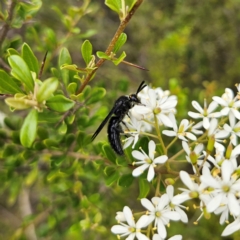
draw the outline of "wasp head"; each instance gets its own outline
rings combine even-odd
[[[129,100],[133,103],[141,103],[138,97],[137,98],[137,94],[133,94],[129,95]]]
[[[141,104],[141,103],[138,97],[137,96],[139,92],[147,86],[144,81],[143,81],[138,88],[136,94],[133,94],[129,95],[129,100],[133,103]]]

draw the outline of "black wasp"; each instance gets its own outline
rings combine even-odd
[[[123,133],[122,127],[121,127],[120,123],[122,123],[125,125],[123,121],[123,119],[130,109],[136,104],[141,104],[141,103],[137,96],[139,92],[147,86],[144,81],[139,85],[139,86],[136,93],[128,96],[122,96],[117,99],[113,107],[107,116],[100,125],[96,131],[93,135],[91,139],[93,141],[102,129],[109,119],[111,116],[111,118],[108,125],[108,139],[111,146],[115,152],[119,155],[123,155],[123,149],[121,143],[120,137],[120,133]]]

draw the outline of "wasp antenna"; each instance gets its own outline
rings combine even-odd
[[[144,81],[142,81],[137,90],[136,94],[137,94],[148,85],[144,83],[146,82]]]

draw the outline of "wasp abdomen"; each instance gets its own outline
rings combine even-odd
[[[108,139],[110,144],[113,149],[117,154],[122,155],[124,154],[122,147],[120,136],[120,133],[123,133],[122,127],[120,125],[121,120],[119,119],[120,118],[115,116],[110,119],[108,127]]]

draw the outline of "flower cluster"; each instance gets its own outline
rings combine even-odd
[[[173,187],[169,185],[167,189],[168,193],[164,194],[160,197],[152,197],[151,201],[145,198],[141,199],[141,203],[148,211],[143,215],[139,218],[137,222],[135,222],[132,212],[129,207],[125,206],[122,212],[118,212],[116,218],[119,222],[119,224],[112,227],[111,231],[116,234],[120,237],[128,236],[126,239],[130,240],[136,238],[140,240],[145,240],[150,239],[142,232],[146,232],[146,230],[142,230],[154,223],[154,228],[156,231],[153,235],[153,240],[161,240],[166,238],[167,234],[166,225],[169,225],[170,220],[175,221],[181,220],[184,222],[188,221],[187,215],[181,209],[178,205],[173,206],[171,203],[171,198],[173,195]],[[169,238],[172,240],[180,240],[183,238],[179,235]]]
[[[157,143],[151,139],[148,144],[148,154],[142,148],[132,151],[132,156],[136,159],[133,163],[134,169],[132,173],[133,177],[138,177],[143,173],[147,171],[146,179],[150,182],[153,181],[161,181],[155,177],[161,173],[161,168],[171,174],[171,169],[170,162],[178,161],[177,156],[184,157],[186,163],[191,164],[193,171],[192,175],[183,170],[179,172],[180,179],[187,188],[180,188],[180,194],[173,196],[173,186],[166,187],[166,192],[161,194],[156,190],[157,195],[150,200],[146,199],[141,199],[142,206],[147,209],[147,213],[141,216],[137,222],[134,222],[131,210],[127,207],[118,215],[117,219],[120,224],[113,227],[112,232],[122,237],[128,235],[127,239],[150,239],[151,236],[153,240],[162,239],[166,239],[167,235],[165,226],[169,224],[170,220],[187,222],[187,215],[184,208],[181,204],[194,198],[199,200],[199,205],[202,212],[200,216],[206,216],[212,214],[220,215],[219,223],[223,224],[231,222],[223,231],[222,236],[227,236],[240,229],[240,165],[237,160],[240,153],[239,136],[240,138],[240,115],[239,110],[240,106],[239,93],[236,96],[231,89],[226,88],[224,94],[220,97],[214,96],[209,104],[204,99],[203,106],[194,100],[191,105],[197,112],[188,111],[188,115],[193,119],[182,119],[179,124],[175,116],[176,114],[177,96],[171,96],[169,91],[164,91],[159,88],[153,89],[147,86],[139,95],[142,105],[137,105],[131,109],[130,113],[125,120],[127,129],[125,133],[130,136],[125,139],[124,149],[131,145],[134,149],[141,135],[149,136],[158,141]],[[177,153],[170,152],[171,146],[180,141],[181,150]],[[146,228],[151,229],[151,234],[145,235],[150,232],[143,229]],[[179,235],[170,239],[182,239]],[[176,179],[172,179],[170,184],[174,184]],[[240,89],[240,85],[237,85],[238,92]],[[154,130],[157,132],[154,136]],[[166,142],[163,137],[167,138]]]

